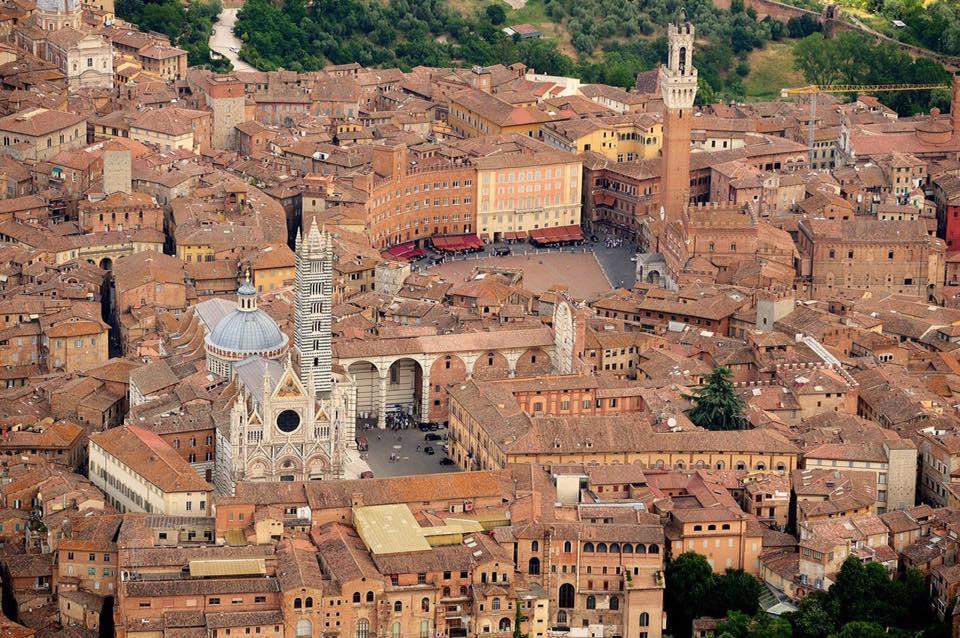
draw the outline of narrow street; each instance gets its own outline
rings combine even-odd
[[[239,9],[235,8],[224,8],[220,14],[218,22],[214,25],[209,44],[210,49],[219,53],[231,61],[235,71],[248,71],[255,70],[252,66],[239,59],[238,54],[230,49],[238,51],[243,43],[234,35],[233,30]]]

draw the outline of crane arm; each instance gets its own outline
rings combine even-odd
[[[951,88],[945,84],[895,84],[873,85],[857,85],[840,84],[827,86],[813,85],[781,89],[781,96],[786,97],[792,95],[807,95],[819,93],[864,93],[910,91],[921,91]]]

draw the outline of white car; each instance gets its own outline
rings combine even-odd
[[[235,54],[238,54],[239,52],[239,48],[233,47],[229,47],[229,51]]]
[[[636,263],[638,260],[637,256],[631,256],[630,259],[631,262]]]

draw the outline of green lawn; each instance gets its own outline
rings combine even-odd
[[[800,86],[807,84],[801,74],[794,68],[792,52],[793,43],[789,41],[768,43],[765,48],[751,52],[748,57],[751,70],[744,80],[747,100],[769,100],[779,98],[781,88]]]

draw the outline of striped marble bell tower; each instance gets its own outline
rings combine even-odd
[[[304,236],[298,232],[296,241],[295,320],[295,347],[299,356],[299,377],[305,388],[321,398],[329,397],[332,385],[331,377],[332,365],[331,333],[333,272],[333,252],[331,236],[324,230],[319,230],[315,218]]]

